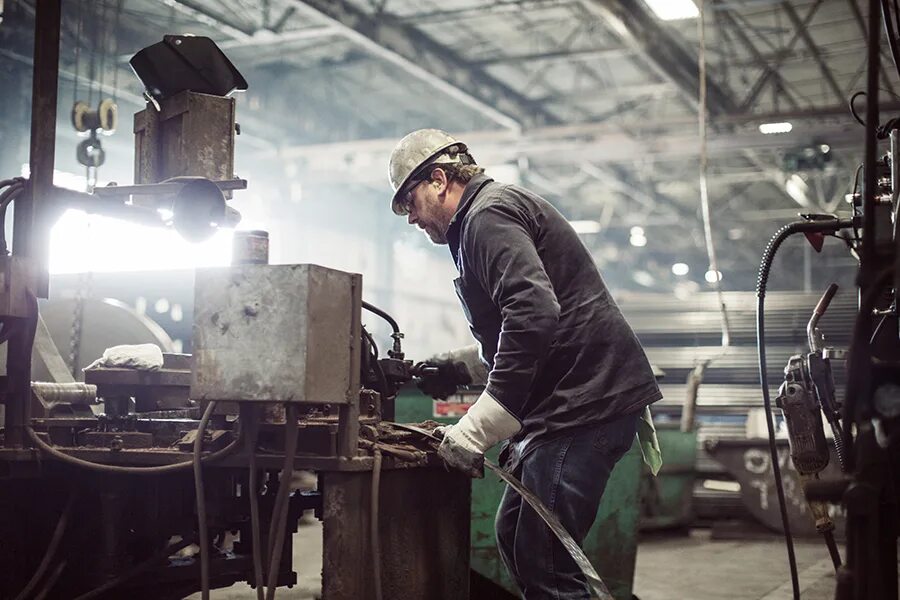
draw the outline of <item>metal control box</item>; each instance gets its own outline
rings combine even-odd
[[[362,276],[314,265],[248,265],[223,268],[198,269],[196,274],[193,331],[193,360],[191,397],[196,400],[209,400],[346,404],[357,401],[359,390],[360,323]]]
[[[158,111],[151,105],[134,115],[135,153],[135,184],[157,183],[176,176],[189,176],[204,177],[213,181],[233,179],[235,124],[235,99],[185,91],[162,101]]]

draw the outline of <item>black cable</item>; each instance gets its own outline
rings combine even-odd
[[[267,576],[266,600],[274,600],[286,532],[286,525],[290,507],[290,491],[294,460],[296,452],[298,431],[297,408],[294,403],[288,403],[286,409],[284,456],[284,461],[270,527],[270,535],[269,570]]]
[[[781,244],[791,235],[802,232],[834,233],[838,230],[852,225],[852,221],[831,219],[827,221],[799,221],[788,224],[779,229],[769,242],[763,254],[760,266],[757,284],[757,335],[759,374],[763,397],[769,441],[769,448],[787,550],[794,600],[800,600],[799,584],[796,560],[786,505],[776,445],[766,362],[764,306],[767,283],[773,260]]]
[[[202,450],[204,434],[208,423],[216,406],[216,401],[209,401],[195,433],[193,448],[193,459],[192,463],[194,479],[195,495],[198,524],[198,536],[201,570],[201,594],[202,600],[209,600],[210,589],[209,558],[209,542],[205,493],[202,475]]]
[[[383,600],[381,569],[381,548],[379,532],[380,496],[380,484],[382,465],[382,454],[380,449],[376,446],[373,453],[374,457],[372,475],[370,509],[370,544],[372,556],[373,578],[374,595],[376,600]]]
[[[389,323],[393,331],[396,334],[400,333],[399,325],[393,317],[381,309],[365,301],[362,301],[362,308],[363,308],[377,315]]]
[[[69,497],[64,507],[41,561],[36,570],[26,585],[15,598],[15,600],[24,600],[29,597],[34,590],[38,583],[42,581],[47,570],[54,559],[68,525],[75,501],[75,495],[73,492]]]
[[[240,407],[242,411],[241,418],[245,421],[248,432],[246,437],[249,460],[248,492],[251,516],[251,537],[254,574],[254,582],[257,596],[257,600],[264,600],[265,589],[264,584],[265,578],[263,570],[263,564],[259,507],[259,490],[257,460],[257,447],[259,432],[259,420],[256,408],[246,403],[242,403]]]
[[[193,460],[170,464],[144,467],[136,467],[104,464],[89,461],[72,456],[61,451],[42,440],[37,433],[30,425],[24,429],[29,438],[39,450],[70,465],[102,473],[123,474],[152,475],[186,471],[192,468]],[[213,452],[202,457],[201,462],[205,464],[218,461],[234,453],[242,444],[243,429],[241,426],[237,438],[220,450]]]
[[[391,395],[387,378],[379,361],[378,351],[376,343],[370,333],[363,327],[362,331],[364,335],[373,348],[372,363],[372,367],[378,382],[379,390],[383,400]]]
[[[41,590],[34,596],[34,600],[44,600],[56,584],[59,578],[67,565],[67,560],[61,560],[47,578]]]
[[[194,543],[194,539],[188,538],[167,546],[165,549],[144,561],[134,566],[115,578],[94,589],[79,596],[73,600],[91,600],[104,594],[110,590],[135,577],[172,555],[189,546]]]
[[[22,177],[7,178],[9,179],[0,180],[0,188],[6,187],[15,183],[20,183],[26,180]]]
[[[851,96],[848,103],[850,111],[853,117],[860,125],[864,126],[866,125],[865,121],[861,118],[856,110],[855,105],[855,101],[858,97],[867,95],[865,91],[858,91]]]
[[[6,240],[6,216],[8,205],[17,198],[24,188],[24,184],[16,182],[12,184],[0,194],[0,254],[5,257],[8,253],[8,246]]]

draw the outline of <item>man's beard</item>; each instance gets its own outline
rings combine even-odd
[[[438,245],[446,245],[448,242],[446,233],[449,228],[449,221],[446,223],[434,223],[426,225],[424,231],[433,244]]]

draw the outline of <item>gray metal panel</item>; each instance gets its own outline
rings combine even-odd
[[[354,359],[360,348],[355,335],[360,317],[357,307],[361,293],[361,276],[313,265],[247,265],[235,267],[197,270],[196,278],[193,334],[194,360],[191,394],[197,400],[222,400],[345,404],[356,398],[358,384]]]

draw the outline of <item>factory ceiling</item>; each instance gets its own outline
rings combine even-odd
[[[69,0],[65,3],[62,86],[91,78],[86,57],[92,57],[93,78],[124,104],[141,104],[139,85],[126,67],[133,52],[171,32],[212,36],[251,82],[239,105],[245,143],[262,159],[282,162],[294,176],[308,182],[336,182],[350,176],[377,195],[386,193],[386,158],[396,140],[411,129],[438,126],[468,141],[477,160],[547,196],[568,218],[597,225],[584,238],[601,266],[626,278],[637,288],[697,290],[696,282],[687,288],[669,271],[674,260],[706,270],[699,196],[700,37],[697,18],[663,21],[641,0],[165,0]],[[841,211],[862,152],[862,128],[850,116],[847,99],[864,85],[866,5],[859,0],[706,0],[704,8],[709,191],[715,240],[726,289],[748,289],[764,243],[777,226],[799,212]],[[885,45],[881,83],[883,105],[897,107],[898,76]],[[760,124],[791,123],[790,133],[763,134]],[[0,59],[28,61],[22,53],[2,48]],[[642,227],[646,244],[633,246],[633,227]],[[817,263],[839,269],[848,262],[836,257]]]

